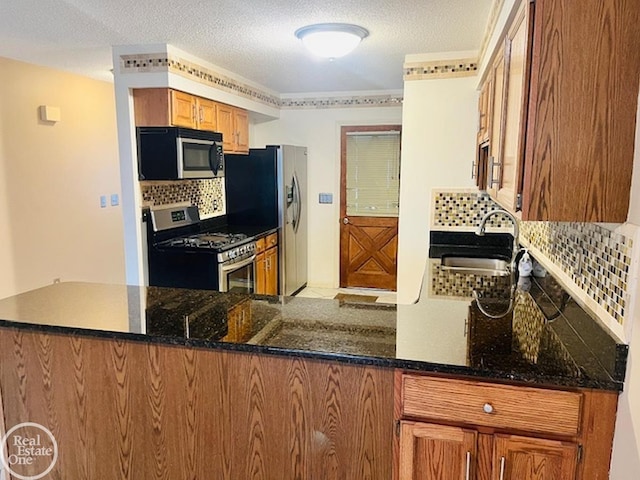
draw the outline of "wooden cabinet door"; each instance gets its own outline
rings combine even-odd
[[[278,246],[274,247],[270,248],[265,252],[266,268],[265,294],[270,295],[278,295]]]
[[[171,117],[172,125],[188,128],[196,128],[196,97],[186,93],[174,90],[171,90]]]
[[[500,170],[497,166],[501,164],[503,157],[504,121],[504,103],[506,63],[503,46],[498,53],[495,61],[492,67],[493,83],[493,95],[491,99],[490,137],[489,157],[487,168],[487,190],[492,197],[496,198],[500,181],[499,175]]]
[[[479,102],[479,121],[478,144],[481,144],[489,140],[490,130],[491,104],[491,100],[493,88],[493,77],[490,75],[483,84],[480,95]]]
[[[248,153],[249,148],[248,129],[249,122],[248,119],[248,111],[240,109],[235,109],[234,113],[235,141],[235,151],[239,153]]]
[[[217,105],[216,102],[206,99],[198,98],[197,104],[198,120],[198,128],[202,130],[217,131],[217,114],[216,109]]]
[[[574,480],[576,475],[578,448],[576,444],[557,441],[509,435],[495,435],[494,448],[493,471],[492,480]]]
[[[233,116],[234,112],[233,107],[222,104],[218,104],[216,109],[217,113],[217,129],[223,136],[223,150],[226,152],[233,152],[235,147],[235,136]]]
[[[415,422],[403,421],[401,425],[400,446],[399,480],[469,480],[473,478],[477,447],[477,431],[462,428]]]
[[[511,29],[508,33],[505,50],[507,61],[507,73],[505,99],[504,143],[499,170],[500,182],[495,199],[504,207],[513,212],[517,211],[518,197],[522,190],[522,178],[524,158],[525,125],[528,99],[530,36],[530,10],[534,7],[528,2],[523,2],[522,6]]]
[[[256,293],[262,295],[266,294],[267,290],[267,272],[266,253],[262,252],[256,255],[256,261],[255,269],[256,281]]]

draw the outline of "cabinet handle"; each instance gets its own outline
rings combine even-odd
[[[466,471],[465,480],[470,480],[470,476],[471,456],[471,452],[468,451],[466,454]]]
[[[197,121],[196,105],[194,104],[192,107],[192,118],[194,122]]]
[[[504,480],[504,476],[505,470],[506,461],[505,457],[501,457],[500,472],[500,480]]]
[[[489,160],[489,176],[490,174],[489,183],[489,187],[492,187],[497,184],[499,185],[500,183],[500,178],[494,178],[494,171],[496,166],[501,168],[502,163],[500,162],[495,162],[495,160],[493,156],[491,156]]]
[[[493,406],[489,403],[485,403],[483,407],[483,411],[488,414],[494,413],[493,412]]]
[[[199,109],[199,119],[200,123],[202,123],[204,119],[204,114],[203,109],[201,106]]]

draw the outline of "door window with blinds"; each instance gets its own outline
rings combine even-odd
[[[346,135],[346,216],[364,216],[397,217],[399,212],[400,162],[400,130],[394,131],[350,131]]]

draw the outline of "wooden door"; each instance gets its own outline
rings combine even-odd
[[[191,95],[180,91],[172,90],[171,93],[171,110],[172,124],[176,126],[191,128],[196,128],[195,114],[196,106],[196,99]]]
[[[499,167],[499,173],[500,182],[496,198],[502,206],[513,212],[517,211],[518,195],[522,192],[525,136],[525,123],[527,114],[529,78],[531,35],[532,30],[530,23],[533,17],[533,4],[524,1],[512,28],[509,32],[506,43],[507,69],[506,77],[504,139],[501,161]]]
[[[235,135],[233,121],[233,107],[223,104],[217,104],[216,113],[217,111],[217,129],[223,136],[223,150],[226,152],[233,152],[235,145]]]
[[[465,480],[474,478],[473,472],[477,448],[477,431],[462,428],[423,423],[406,421],[401,423],[399,476],[399,480]]]
[[[495,435],[495,444],[492,480],[575,480],[578,452],[578,445],[571,443],[510,435]]]
[[[202,130],[217,131],[217,121],[216,102],[207,99],[199,98],[197,103],[198,117],[198,128]]]
[[[397,282],[397,268],[398,224],[397,212],[399,207],[397,197],[394,205],[387,204],[381,208],[374,205],[367,207],[353,207],[352,202],[355,187],[350,184],[351,178],[347,171],[353,167],[348,152],[349,135],[375,138],[378,135],[398,135],[397,165],[389,169],[389,176],[393,177],[389,191],[396,188],[393,182],[397,181],[399,194],[399,145],[400,125],[385,125],[383,126],[364,126],[342,127],[341,142],[340,255],[340,287],[352,287],[375,288],[395,291]],[[371,188],[376,189],[374,184]]]

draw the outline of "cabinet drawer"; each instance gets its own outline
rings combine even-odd
[[[582,394],[578,393],[527,387],[520,387],[461,380],[454,380],[412,375],[403,375],[402,388],[402,414],[406,416],[516,430],[564,435],[574,435],[578,433],[580,421]]]
[[[265,240],[266,244],[266,249],[270,248],[278,244],[278,237],[277,233],[273,233],[269,235],[268,235]]]

